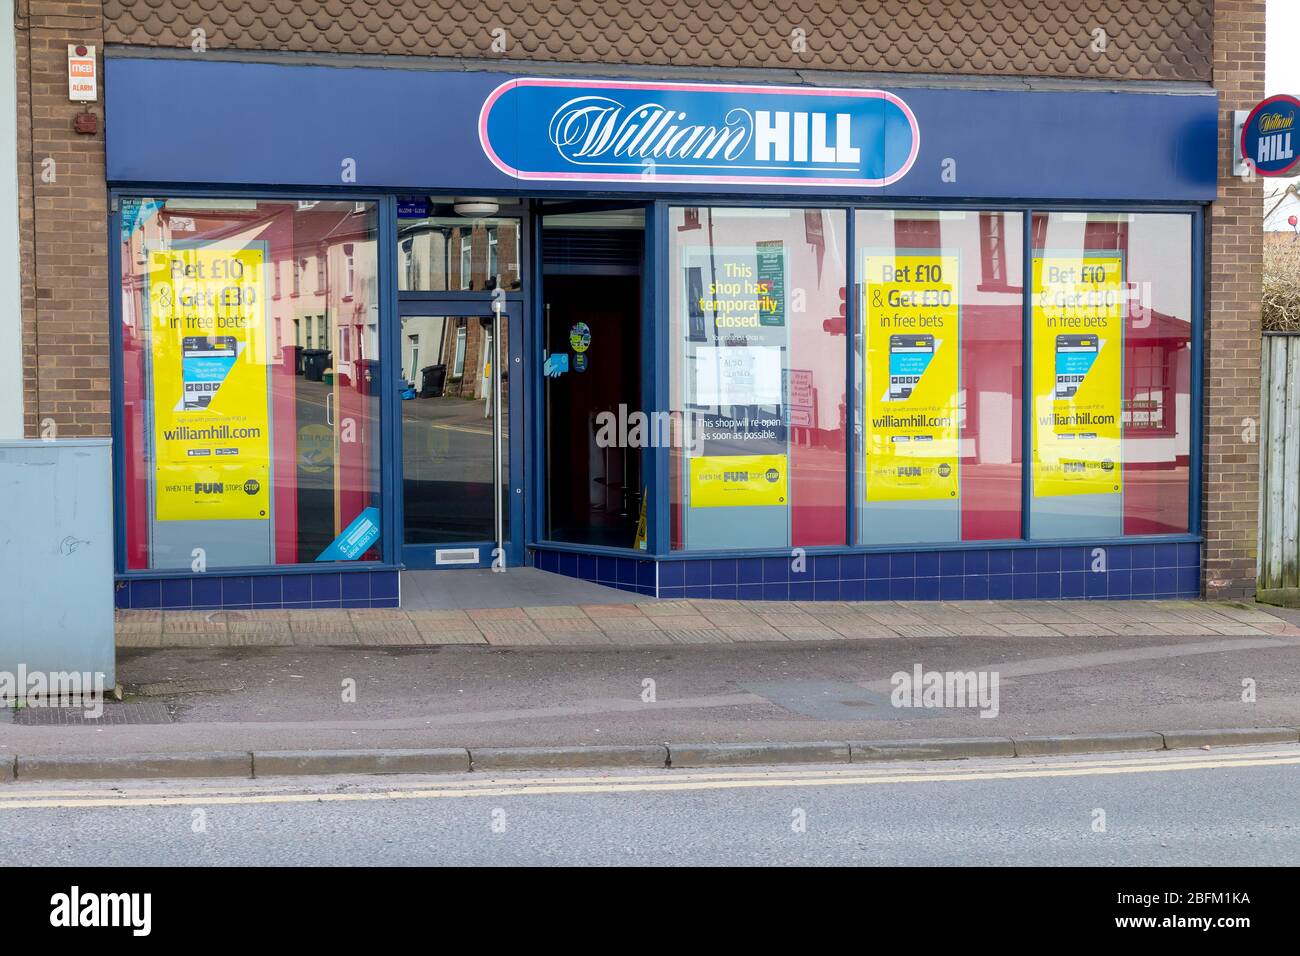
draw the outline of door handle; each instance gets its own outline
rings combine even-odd
[[[494,451],[494,525],[497,553],[498,559],[504,559],[504,511],[503,460],[501,444],[502,438],[502,391],[501,384],[504,377],[501,362],[501,322],[502,312],[499,302],[495,302],[493,310],[491,354],[490,358],[492,370],[491,380],[493,417],[492,424]],[[503,570],[506,566],[503,560],[500,566]]]

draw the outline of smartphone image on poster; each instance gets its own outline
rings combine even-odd
[[[929,334],[895,334],[890,336],[889,357],[889,384],[888,401],[899,401],[908,399],[933,357],[935,349],[934,336]]]
[[[228,375],[238,353],[238,342],[234,336],[184,336],[182,343],[182,370],[183,392],[181,410],[189,411],[206,409],[215,393]]]
[[[1059,400],[1073,398],[1077,393],[1079,387],[1095,361],[1099,348],[1099,338],[1094,334],[1060,334],[1056,336],[1055,357],[1056,376],[1055,383],[1055,398]]]

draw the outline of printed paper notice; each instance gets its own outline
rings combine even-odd
[[[696,373],[696,404],[706,406],[774,406],[782,404],[781,348],[766,346],[701,346],[696,349],[695,365]]]

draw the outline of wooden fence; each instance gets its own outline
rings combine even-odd
[[[1300,333],[1266,333],[1263,338],[1260,439],[1261,443],[1258,572],[1257,592],[1260,600],[1291,604],[1300,603]]]

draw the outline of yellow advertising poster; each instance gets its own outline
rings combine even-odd
[[[959,290],[958,257],[952,254],[866,255],[862,279],[865,353],[864,417],[866,440],[866,501],[956,500],[960,495],[959,398],[960,381]]]
[[[1034,300],[1032,313],[1034,421],[1033,494],[1039,496],[1115,493],[1122,490],[1121,440],[1122,346],[1124,315],[1123,258],[1111,252],[1083,256],[1035,257],[1033,261]]]
[[[732,455],[728,456],[701,456],[690,459],[691,508],[777,505],[784,506],[787,500],[787,455]]]
[[[264,252],[259,248],[205,246],[150,253],[149,288],[156,515],[158,521],[192,520],[267,519],[269,511],[270,432],[268,416],[267,356],[263,269]]]

